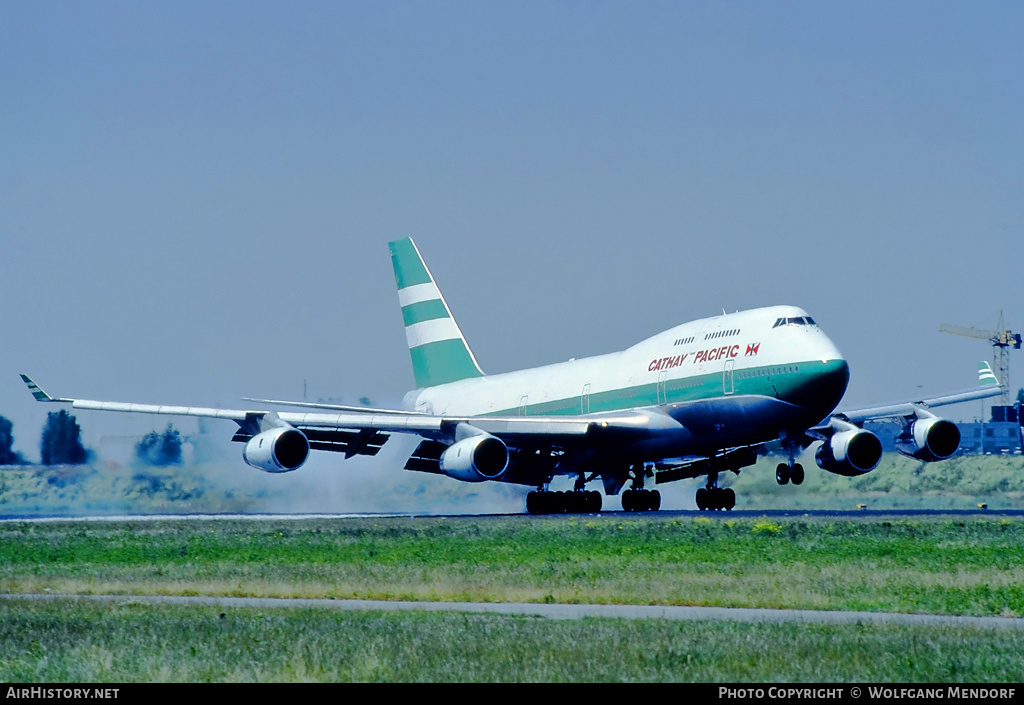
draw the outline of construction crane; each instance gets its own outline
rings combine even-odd
[[[1001,311],[997,331],[988,331],[970,327],[957,326],[946,324],[941,325],[939,331],[973,338],[988,340],[993,347],[993,366],[997,372],[1001,384],[1005,385],[1005,391],[1001,398],[1001,403],[1004,407],[1009,405],[1009,348],[1022,349],[1022,335],[1006,329],[1003,320],[1003,314]]]

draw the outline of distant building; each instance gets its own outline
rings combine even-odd
[[[960,448],[962,453],[991,453],[1012,454],[1021,453],[1024,442],[1021,425],[1021,414],[1019,404],[1010,406],[996,405],[991,406],[991,418],[989,422],[958,423],[961,430],[961,441]]]
[[[991,422],[962,422],[957,424],[961,431],[960,449],[962,453],[991,453],[1012,454],[1021,452],[1021,427],[1019,423],[1013,422]]]

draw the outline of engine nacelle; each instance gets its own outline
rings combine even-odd
[[[878,464],[882,455],[882,446],[880,440],[872,432],[859,429],[834,433],[816,452],[815,459],[819,467],[832,473],[850,477],[862,475],[874,469]]]
[[[509,459],[508,449],[500,439],[488,434],[481,434],[466,438],[448,447],[440,457],[440,468],[446,475],[462,481],[477,482],[499,479],[506,470]]]
[[[249,465],[271,473],[281,473],[296,470],[308,459],[310,448],[308,440],[302,432],[290,426],[281,426],[260,433],[248,441],[243,451],[243,459]]]
[[[896,449],[903,454],[924,461],[930,462],[947,459],[956,453],[959,447],[961,436],[959,429],[954,422],[935,417],[918,418],[907,426],[895,439]]]

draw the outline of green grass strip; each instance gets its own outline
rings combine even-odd
[[[763,518],[607,515],[574,517],[392,518],[367,519],[111,521],[39,523],[17,522],[0,525],[0,592],[82,594],[157,594],[465,601],[691,605],[848,610],[1019,617],[1024,615],[1024,519],[1009,517],[924,517],[897,521],[874,518]]]
[[[0,601],[0,680],[20,683],[286,681],[375,682],[809,682],[984,683],[1017,682],[1024,669],[1020,632],[942,627],[910,627],[867,625],[758,624],[604,619],[563,620],[456,613],[352,613],[313,609],[192,608],[135,604],[99,605],[71,600],[48,603]]]

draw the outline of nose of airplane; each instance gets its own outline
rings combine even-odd
[[[814,418],[813,423],[825,418],[836,408],[846,391],[850,377],[849,366],[845,359],[840,357],[835,359],[818,360],[808,364],[807,374],[801,375],[802,381],[792,391],[786,400],[807,409],[809,416]]]

